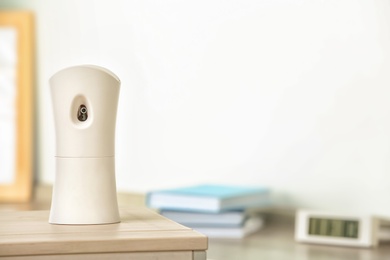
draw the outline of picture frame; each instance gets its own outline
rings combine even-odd
[[[2,11],[0,13],[0,42],[2,42],[0,49],[0,202],[26,202],[31,200],[33,176],[33,85],[34,81],[33,70],[33,60],[34,38],[33,40],[34,21],[33,13],[28,11]]]

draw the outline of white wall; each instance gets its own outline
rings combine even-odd
[[[54,176],[54,129],[47,78],[58,70],[68,66],[87,63],[104,66],[116,73],[122,80],[117,129],[117,184],[120,191],[140,191],[203,182],[221,181],[225,183],[263,185],[271,187],[277,195],[295,206],[329,209],[347,209],[375,213],[390,214],[390,8],[389,1],[354,0],[334,1],[243,0],[187,1],[95,1],[89,0],[75,1],[52,0],[20,1],[2,1],[1,6],[30,8],[36,11],[37,25],[37,96],[39,136],[39,180],[44,183],[52,183]]]

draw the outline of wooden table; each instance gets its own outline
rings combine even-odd
[[[294,216],[293,211],[281,212],[277,212],[267,212],[265,227],[258,232],[246,238],[237,240],[227,239],[210,239],[207,252],[208,260],[256,260],[260,259],[273,260],[343,260],[347,259],[368,260],[390,260],[390,243],[381,243],[379,247],[370,249],[362,248],[337,247],[333,246],[301,244],[294,241]],[[50,208],[51,194],[51,187],[39,186],[35,188],[35,198],[32,202],[24,204],[0,204],[0,218],[7,211],[47,210]],[[118,193],[118,203],[120,207],[125,208],[131,206],[143,207],[145,197],[141,194]],[[105,259],[112,257],[111,259],[139,259],[143,260],[150,259],[145,252],[132,253],[134,258],[127,258],[126,253],[119,252],[117,253],[108,253],[110,257],[104,258],[106,254],[100,254],[101,258],[96,254],[85,253],[82,259],[94,260]],[[166,256],[161,256],[161,259],[176,259],[170,253],[165,251]],[[68,259],[66,255],[59,255],[57,259]],[[8,258],[16,260],[26,259],[27,258]],[[47,260],[47,256],[38,259]],[[197,253],[193,256],[197,258]]]
[[[4,211],[0,213],[0,256],[11,260],[34,259],[133,259],[190,260],[205,260],[208,243],[207,237],[191,229],[175,223],[144,207],[121,209],[121,223],[104,225],[53,225],[48,223],[49,211]]]

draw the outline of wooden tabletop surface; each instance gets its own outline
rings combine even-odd
[[[390,243],[382,243],[376,248],[370,249],[327,246],[319,245],[302,244],[294,242],[294,219],[292,215],[285,216],[276,214],[269,214],[266,219],[265,227],[258,232],[244,239],[235,240],[223,239],[209,239],[209,243],[207,253],[207,258],[211,260],[255,260],[259,259],[276,260],[344,260],[348,259],[359,260],[390,260]],[[33,202],[25,204],[0,204],[0,217],[2,211],[28,210],[43,209],[48,210],[50,207],[50,188],[42,187],[36,191],[36,198]],[[140,194],[118,194],[118,202],[120,207],[139,206],[144,205],[144,196]]]
[[[121,222],[116,224],[94,225],[54,225],[48,223],[49,211],[5,211],[0,214],[0,256],[29,255],[70,254],[85,253],[141,252],[174,251],[189,251],[196,250],[203,251],[207,249],[207,237],[191,229],[171,221],[144,207],[129,207],[120,210]]]

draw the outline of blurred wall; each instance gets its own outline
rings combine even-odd
[[[122,85],[117,123],[117,183],[119,191],[140,191],[203,182],[219,182],[237,184],[264,185],[271,187],[278,196],[295,206],[329,209],[347,209],[373,213],[390,214],[390,49],[390,5],[388,1],[354,0],[334,1],[242,0],[222,1],[124,1],[1,0],[0,7],[33,9],[36,13],[37,25],[37,67],[38,145],[39,155],[38,170],[39,182],[52,184],[54,177],[54,128],[48,80],[51,75],[64,67],[80,64],[96,64],[109,68],[121,78]]]

